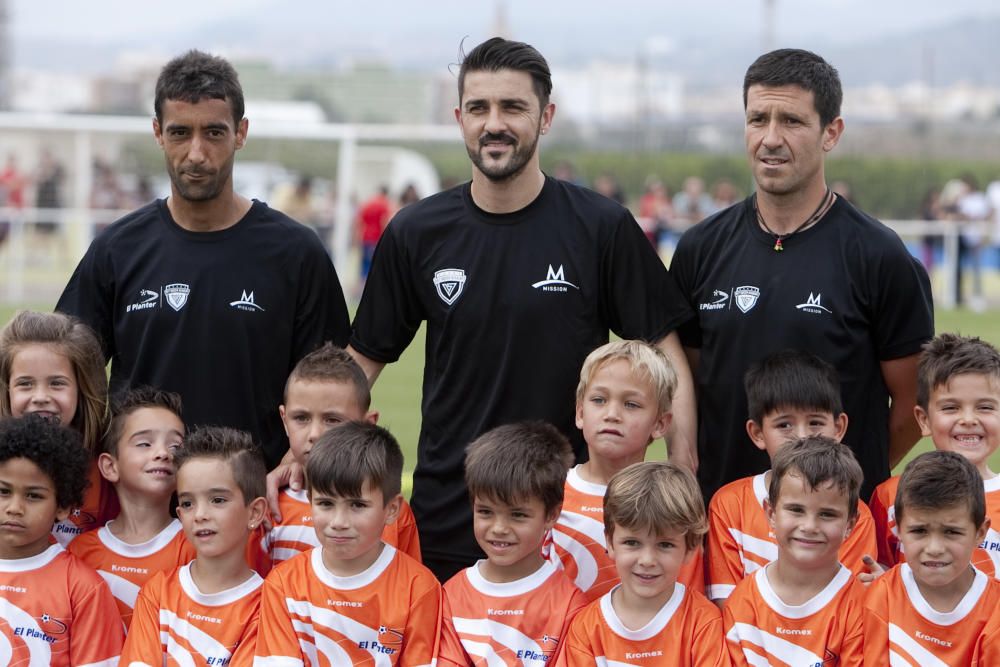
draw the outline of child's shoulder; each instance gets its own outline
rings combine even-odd
[[[765,473],[761,473],[738,479],[728,483],[717,490],[709,502],[710,507],[715,508],[726,506],[741,506],[745,504],[754,504],[761,507],[764,500],[767,496],[767,489],[764,483]]]

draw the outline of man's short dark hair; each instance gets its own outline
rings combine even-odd
[[[465,460],[465,477],[471,499],[482,498],[500,502],[511,506],[535,499],[541,500],[547,515],[551,513],[562,504],[567,473],[574,460],[570,443],[560,431],[550,424],[540,421],[503,425],[490,430],[473,441],[467,448]]]
[[[968,507],[970,518],[977,528],[982,525],[986,517],[986,506],[983,480],[975,466],[964,457],[954,452],[935,450],[920,455],[909,462],[901,475],[894,504],[895,520],[898,527],[907,509],[940,510],[962,506]]]
[[[196,104],[203,98],[224,100],[228,102],[232,110],[235,125],[238,126],[245,113],[243,92],[236,71],[230,63],[222,57],[210,55],[194,49],[169,61],[161,71],[156,83],[154,103],[155,114],[158,121],[162,123],[164,102],[168,100],[180,101]]]
[[[182,421],[182,412],[181,397],[176,393],[164,391],[147,386],[140,386],[120,392],[111,401],[111,418],[108,429],[102,440],[102,451],[111,455],[117,457],[119,441],[123,435],[125,420],[135,411],[142,408],[160,408],[170,411]]]
[[[826,436],[812,435],[783,445],[772,459],[772,474],[768,490],[769,502],[772,507],[777,508],[782,481],[786,476],[793,475],[801,477],[809,489],[816,490],[819,486],[830,483],[841,493],[847,497],[847,511],[849,519],[857,516],[860,489],[863,479],[863,472],[850,448],[843,444]]]
[[[60,509],[78,508],[83,500],[83,494],[86,487],[90,457],[82,443],[80,434],[76,431],[34,414],[29,414],[22,417],[7,417],[0,420],[0,464],[16,458],[24,458],[32,462],[52,481],[56,496],[56,506]]]
[[[266,497],[266,479],[267,471],[262,452],[248,433],[231,428],[214,426],[205,426],[195,428],[185,436],[184,444],[174,454],[175,469],[179,471],[187,463],[196,459],[217,459],[229,465],[232,476],[243,496],[244,504],[248,504],[256,498]]]
[[[748,69],[744,78],[743,91],[744,108],[746,108],[749,88],[754,85],[773,87],[794,85],[813,93],[815,108],[824,127],[839,116],[843,95],[839,75],[836,69],[817,54],[801,49],[778,49],[760,56]]]
[[[942,333],[924,345],[919,358],[917,378],[917,405],[927,411],[931,394],[937,387],[946,386],[955,376],[965,374],[978,374],[986,376],[992,387],[1000,387],[1000,352],[991,344],[977,337],[969,337],[951,333]]]
[[[505,69],[526,72],[531,76],[534,90],[542,108],[548,104],[552,89],[551,74],[547,61],[535,48],[525,43],[494,37],[478,45],[463,58],[458,75],[458,89],[460,101],[464,93],[464,83],[466,74],[471,71],[483,71],[494,72]]]
[[[347,498],[360,497],[366,484],[381,489],[385,504],[400,493],[403,456],[397,441],[386,429],[372,424],[356,422],[347,422],[329,430],[321,436],[311,450],[306,465],[306,475],[310,496],[315,493]]]
[[[765,416],[777,410],[788,408],[831,413],[836,419],[843,411],[838,374],[833,366],[812,354],[803,351],[789,349],[768,356],[750,365],[744,377],[744,385],[747,398],[749,419],[761,425]]]

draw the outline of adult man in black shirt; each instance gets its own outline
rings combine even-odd
[[[670,268],[697,315],[681,334],[698,386],[699,479],[707,497],[726,482],[766,470],[769,460],[750,443],[745,431],[747,408],[742,376],[750,363],[783,348],[802,348],[818,355],[838,368],[849,425],[844,441],[852,447],[865,473],[865,498],[915,443],[920,434],[914,415],[917,356],[922,344],[933,336],[932,300],[927,274],[891,230],[830,192],[824,177],[824,155],[835,147],[845,127],[840,115],[841,87],[837,71],[820,57],[806,51],[785,49],[763,55],[748,69],[744,83],[746,147],[758,193],[709,218],[687,232],[678,245]]]
[[[331,263],[314,232],[258,201],[251,201],[233,191],[232,171],[236,151],[244,145],[248,128],[242,92],[235,70],[223,59],[192,51],[167,63],[157,80],[153,134],[164,153],[172,195],[141,208],[108,227],[94,241],[65,288],[56,309],[80,317],[97,331],[111,364],[111,391],[145,383],[181,394],[188,424],[220,424],[249,431],[263,446],[269,463],[274,466],[288,447],[277,410],[288,373],[300,357],[328,339],[346,345],[349,322],[342,290]]]
[[[403,209],[388,227],[378,247],[354,324],[350,349],[373,382],[385,364],[397,360],[424,319],[428,323],[420,441],[411,503],[419,526],[424,561],[443,580],[481,555],[472,536],[470,510],[462,475],[465,446],[493,426],[524,419],[547,419],[571,437],[579,459],[587,452],[574,425],[574,392],[584,356],[607,339],[609,328],[624,337],[657,341],[676,363],[683,385],[675,404],[676,436],[669,445],[672,458],[693,468],[693,406],[689,372],[674,329],[691,316],[688,307],[632,217],[624,208],[588,190],[547,177],[539,168],[537,141],[551,126],[556,107],[548,101],[552,82],[545,59],[529,45],[495,38],[476,47],[464,59],[458,77],[460,106],[454,111],[473,165],[472,181]]]

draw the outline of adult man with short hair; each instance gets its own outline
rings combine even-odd
[[[234,192],[232,174],[235,154],[245,143],[248,129],[242,91],[234,68],[224,59],[192,51],[167,63],[157,80],[152,133],[163,151],[171,185],[170,197],[148,204],[111,225],[94,240],[60,297],[56,309],[79,317],[96,329],[111,365],[111,391],[144,383],[182,394],[188,424],[220,424],[248,431],[263,445],[269,464],[275,465],[288,447],[276,407],[280,404],[285,379],[297,360],[327,339],[345,345],[349,329],[346,306],[336,273],[315,234],[286,216]]]
[[[538,140],[551,126],[556,106],[550,102],[551,80],[547,62],[533,47],[493,37],[467,54],[458,75],[459,105],[454,111],[473,167],[472,181],[403,208],[389,225],[379,244],[354,325],[350,348],[373,382],[385,363],[396,361],[424,320],[427,324],[421,431],[412,497],[425,561],[442,581],[480,556],[471,529],[471,514],[462,476],[464,449],[475,437],[497,425],[525,419],[547,419],[572,438],[579,459],[586,451],[574,423],[574,387],[585,355],[608,339],[609,327],[621,336],[659,342],[676,363],[683,385],[675,408],[678,435],[669,446],[674,460],[693,467],[693,402],[689,373],[674,329],[691,316],[681,295],[628,211],[591,191],[546,176],[539,168]]]
[[[824,176],[825,155],[835,147],[845,127],[840,115],[841,87],[838,72],[816,54],[786,48],[762,56],[747,70],[744,85],[746,147],[758,193],[704,220],[682,236],[670,268],[697,315],[680,333],[695,374],[698,390],[700,482],[707,495],[726,482],[767,469],[767,455],[751,446],[745,431],[747,409],[742,377],[750,363],[784,348],[806,348],[838,368],[849,426],[844,442],[852,447],[865,473],[865,498],[914,444],[920,435],[914,416],[917,354],[933,333],[932,299],[927,274],[894,232],[831,192]]]

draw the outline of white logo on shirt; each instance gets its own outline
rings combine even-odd
[[[463,291],[466,280],[466,274],[463,269],[449,268],[436,271],[434,275],[433,280],[438,296],[448,305],[452,305],[459,297]]]
[[[176,311],[181,310],[187,302],[191,290],[189,285],[178,283],[166,285],[163,290],[164,297],[169,305]]]
[[[737,307],[745,314],[756,305],[760,295],[760,288],[753,286],[738,286],[734,292],[734,297]]]
[[[796,308],[805,312],[815,313],[818,314],[824,311],[827,313],[832,313],[832,311],[821,304],[821,292],[814,295],[811,291],[806,301],[807,302],[796,305]]]
[[[567,292],[569,286],[579,290],[579,287],[565,279],[564,266],[560,265],[558,269],[554,269],[552,265],[549,264],[545,280],[534,283],[531,286],[536,289],[540,288],[544,291],[550,291]]]
[[[230,302],[230,306],[241,310],[250,311],[254,310],[265,311],[262,307],[255,303],[254,296],[254,292],[252,291],[248,294],[244,289],[240,299],[236,301]]]
[[[714,301],[699,304],[699,310],[720,310],[726,308],[728,304],[729,293],[717,289],[713,291],[712,297]]]
[[[159,293],[155,291],[147,289],[140,289],[137,302],[127,305],[126,309],[126,313],[141,310],[156,308],[159,297]]]

